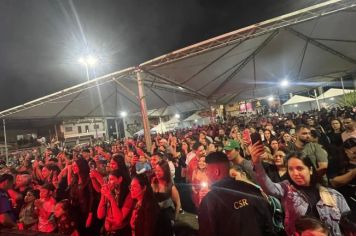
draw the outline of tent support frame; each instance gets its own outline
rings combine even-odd
[[[334,13],[342,10],[351,9],[356,5],[354,0],[330,0],[300,10],[259,23],[210,39],[187,47],[162,56],[155,58],[140,65],[140,67],[145,69],[157,67],[187,58],[202,54],[208,51],[220,48],[229,45],[237,43],[247,37],[252,38],[274,31],[281,28],[312,20],[316,18]],[[251,35],[251,31],[255,32]]]
[[[285,28],[285,30],[306,41],[309,42],[315,46],[324,50],[342,59],[347,61],[352,64],[356,64],[356,60],[341,53],[319,42],[314,39],[307,36],[303,34],[298,31],[291,28]]]
[[[243,40],[242,40],[238,43],[226,51],[209,63],[201,69],[188,78],[184,80],[181,84],[184,84],[188,82],[194,78],[206,69],[208,68],[216,62],[218,61],[226,55],[235,49],[239,46],[245,41],[248,39],[247,37]]]
[[[151,150],[152,142],[151,138],[149,122],[147,113],[146,100],[144,89],[144,86],[142,76],[142,71],[139,69],[136,70],[139,96],[139,100],[141,109],[142,118],[144,129],[144,134],[146,145],[146,150],[150,151]]]
[[[202,99],[206,99],[208,97],[202,93],[198,91],[196,91],[186,86],[182,85],[181,84],[170,79],[163,77],[165,76],[159,75],[157,74],[147,70],[142,69],[142,71],[154,77],[156,77],[162,80],[183,88],[190,92],[199,94],[200,95]]]
[[[211,98],[211,96],[217,92],[223,87],[232,79],[258,54],[279,32],[279,30],[277,30],[272,33],[258,46],[256,50],[255,50],[241,62],[241,63],[225,80],[212,92],[207,96],[210,98]]]

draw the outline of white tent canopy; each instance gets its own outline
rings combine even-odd
[[[315,102],[315,99],[313,98],[297,95],[294,95],[293,97],[288,100],[288,101],[283,104],[284,106],[287,105],[291,105],[300,103],[309,102]]]
[[[317,107],[316,99],[314,98],[307,97],[298,95],[295,95],[283,104],[283,111],[284,113],[295,112],[301,112],[308,111],[314,109],[318,108]]]
[[[356,20],[355,1],[341,0],[330,0],[295,12],[240,29],[173,52],[142,64],[137,67],[119,71],[32,101],[16,107],[0,112],[0,118],[8,119],[98,117],[117,117],[124,110],[131,114],[139,113],[140,109],[136,76],[136,71],[142,71],[147,104],[148,114],[154,116],[159,116],[208,108],[210,104],[225,104],[246,99],[262,97],[272,94],[284,94],[317,87],[324,83],[348,74],[356,69],[356,28],[354,24]],[[279,88],[280,81],[287,77],[294,85],[287,88]]]
[[[170,131],[175,129],[176,128],[182,127],[181,126],[181,120],[177,119],[179,118],[174,117],[169,120],[170,121],[164,122],[164,124],[165,126],[167,131]]]
[[[203,117],[198,114],[199,113],[195,113],[185,119],[184,121],[184,125],[187,127],[191,127],[193,125],[191,124],[201,125],[205,125],[210,123],[210,117]]]
[[[332,88],[328,90],[319,96],[318,95],[318,99],[325,99],[339,96],[349,93],[353,92],[356,90],[344,89],[345,90],[341,89]]]
[[[151,129],[151,132],[161,133],[165,133],[167,130],[166,126],[164,122],[160,122],[158,125]]]
[[[196,113],[195,113],[185,119],[184,118],[185,123],[187,121],[193,121],[203,118],[200,116]]]

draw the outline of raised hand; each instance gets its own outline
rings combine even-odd
[[[249,146],[249,150],[253,164],[257,164],[261,162],[261,157],[265,152],[264,147],[260,141],[254,144]]]

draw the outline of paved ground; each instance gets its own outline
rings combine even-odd
[[[184,214],[180,214],[175,224],[175,230],[176,236],[193,236],[197,235],[198,225],[198,221],[195,214],[190,214],[192,213],[185,212]]]

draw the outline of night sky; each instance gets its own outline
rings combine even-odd
[[[94,73],[98,76],[136,65],[164,54],[201,41],[265,20],[322,2],[307,0],[300,1],[292,0],[219,0],[214,1],[206,0],[65,0],[0,0],[0,111],[77,84],[86,81],[85,68],[77,62],[80,55],[93,54],[99,56],[100,62]]]

